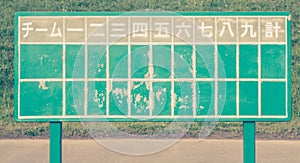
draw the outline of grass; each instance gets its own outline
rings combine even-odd
[[[20,11],[57,11],[66,12],[89,11],[136,11],[153,10],[176,11],[287,11],[291,12],[292,18],[292,98],[293,119],[291,122],[273,123],[257,123],[257,134],[260,138],[267,139],[300,139],[300,43],[300,2],[296,0],[234,0],[150,0],[146,1],[138,0],[92,0],[88,1],[84,0],[76,0],[72,1],[60,0],[2,0],[0,3],[0,13],[1,17],[0,22],[1,26],[0,31],[0,36],[1,40],[0,45],[0,107],[0,138],[45,138],[49,136],[49,123],[16,123],[13,119],[13,78],[14,74],[13,69],[14,40],[13,33],[13,21],[14,13]],[[113,123],[114,128],[124,132],[141,135],[148,134],[155,134],[170,124],[166,123]],[[215,138],[240,138],[242,133],[241,123],[218,123],[210,137]],[[81,123],[63,123],[64,138],[90,137],[87,131]],[[189,123],[190,129],[185,136],[197,137],[201,128],[201,123]],[[104,131],[102,126],[101,133],[98,127],[94,130],[98,132],[99,136],[110,136],[114,131],[108,129]],[[176,129],[170,128],[165,134],[176,134]]]

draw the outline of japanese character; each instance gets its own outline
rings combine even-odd
[[[158,31],[158,33],[154,35],[154,37],[158,37],[161,38],[166,37],[170,37],[170,35],[168,33],[168,27],[165,27],[169,25],[169,22],[157,22],[156,21],[155,26],[159,26],[154,29]]]
[[[103,24],[101,24],[92,23],[91,22],[90,27],[100,28],[103,27]],[[104,34],[102,33],[94,33],[90,36],[104,36]],[[101,30],[96,30],[99,31]]]
[[[244,31],[241,35],[241,37],[245,37],[248,32],[248,29],[250,29],[250,36],[251,38],[255,38],[257,35],[257,33],[253,31],[253,25],[249,25],[248,22],[245,22],[245,24],[241,25],[241,28],[244,28]]]
[[[147,37],[147,23],[133,23],[133,37]]]
[[[85,30],[82,28],[67,28],[67,31],[70,32],[81,32]]]
[[[62,37],[61,31],[60,28],[57,28],[57,33],[56,30],[57,23],[55,22],[54,21],[52,31],[50,35],[50,37]]]
[[[49,30],[46,28],[36,28],[35,31],[40,32],[47,32]]]
[[[32,31],[34,29],[30,27],[32,24],[32,22],[28,22],[26,23],[22,23],[23,26],[27,26],[25,27],[24,27],[20,30],[25,31],[27,32],[23,35],[23,39],[24,38],[28,37],[29,33],[29,31]]]
[[[223,26],[221,31],[219,35],[221,38],[223,36],[225,31],[226,27],[227,26],[229,33],[231,37],[234,37],[234,34],[231,28],[231,26],[230,22],[223,22]]]
[[[274,37],[273,36],[273,33],[275,33],[275,37],[278,38],[278,30],[282,28],[278,25],[278,22],[275,22],[275,26],[273,26],[272,22],[266,22],[265,27],[266,28],[265,37],[270,38]]]
[[[201,22],[201,26],[196,27],[199,29],[201,29],[201,36],[204,37],[208,37],[208,38],[213,36],[212,30],[212,26],[204,26],[204,22]],[[206,30],[211,30],[208,32],[204,31]]]
[[[112,28],[112,32],[121,32],[119,34],[113,33],[115,34],[110,34],[111,37],[124,37],[127,35],[123,33],[123,34],[121,33],[125,31],[124,27],[125,29],[125,24],[123,23],[111,23]]]
[[[181,24],[182,25],[176,25],[175,28],[179,29],[176,35],[178,37],[180,37],[178,36],[182,33],[183,29],[187,37],[190,37],[191,36],[188,30],[188,28],[191,28],[191,25],[185,25],[183,21]]]

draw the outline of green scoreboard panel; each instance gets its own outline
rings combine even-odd
[[[59,13],[55,12],[43,13],[31,13],[25,12],[15,14],[15,121],[22,121],[289,121],[291,117],[291,92],[290,15],[285,12],[247,12],[217,13],[186,12],[174,13],[169,12],[97,13]]]

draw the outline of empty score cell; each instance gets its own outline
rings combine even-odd
[[[192,84],[192,82],[175,82],[174,85],[174,95],[175,101],[174,114],[177,115],[193,115],[193,89],[195,89]]]
[[[154,116],[171,115],[171,82],[154,82],[152,83],[153,93],[153,97],[154,105],[152,115]]]
[[[257,78],[258,76],[258,46],[256,45],[240,45],[239,50],[239,77],[242,78]]]
[[[261,115],[279,115],[283,116],[286,115],[287,111],[286,100],[287,102],[286,95],[286,83],[284,82],[262,82],[261,85],[262,83],[261,89],[262,87],[261,93],[262,91],[261,111]]]
[[[84,82],[66,82],[66,115],[83,115],[84,113]]]
[[[286,49],[285,45],[261,45],[261,68],[262,78],[285,78],[286,66]]]
[[[128,113],[128,83],[126,82],[112,82],[110,87],[112,89],[106,90],[109,91],[109,114],[112,115],[127,115]]]
[[[258,82],[240,82],[239,85],[239,114],[245,116],[249,115],[250,116],[254,115],[258,115]]]
[[[196,89],[197,105],[196,112],[197,110],[197,115],[203,116],[210,115],[214,115],[214,82],[197,82]]]
[[[235,78],[236,76],[236,46],[234,45],[218,45],[218,77],[221,78]]]
[[[88,77],[91,78],[105,78],[106,76],[106,46],[102,45],[88,45]]]
[[[109,47],[109,73],[111,78],[127,78],[128,76],[128,46],[126,45],[113,45]]]
[[[20,46],[20,59],[20,77],[24,79],[25,78],[61,78],[62,76],[62,57],[63,53],[62,49],[62,45],[31,45],[23,44],[21,45]]]
[[[218,82],[218,115],[227,115],[236,116],[236,82]]]
[[[152,54],[153,62],[152,60],[154,73],[153,76],[155,78],[170,78],[171,76],[171,46],[169,45],[155,45],[153,46],[152,47]]]
[[[149,115],[150,113],[150,108],[152,111],[152,107],[153,107],[151,103],[149,91],[150,91],[150,82],[134,82],[132,83],[131,96],[131,115]]]
[[[192,78],[193,71],[192,62],[193,47],[189,45],[175,45],[174,48],[174,72],[175,78]]]
[[[84,55],[85,51],[84,49],[84,45],[66,45],[66,60],[65,65],[66,63],[66,77],[69,78],[83,78],[84,76],[84,70],[85,70],[84,66],[85,62]]]
[[[149,46],[139,45],[134,45],[132,46],[131,47],[131,77],[134,78],[148,78],[151,76],[150,73],[154,74],[153,73],[153,72],[149,66],[149,62],[150,58],[148,57],[152,57],[152,52],[149,51]]]
[[[21,82],[20,85],[20,115],[23,116],[35,116],[56,115],[62,115],[62,82],[53,82],[42,81],[38,82]]]
[[[214,76],[214,50],[214,45],[197,45],[196,48],[196,77],[199,78],[213,78]]]
[[[106,82],[88,82],[88,107],[87,114],[90,115],[105,115],[106,113]]]

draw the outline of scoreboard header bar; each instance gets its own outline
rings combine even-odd
[[[20,30],[20,43],[33,42],[47,43],[72,42],[107,43],[111,44],[132,42],[141,43],[167,43],[173,41],[176,43],[188,42],[205,43],[217,42],[222,43],[231,43],[235,42],[244,43],[258,42],[265,43],[282,43],[286,41],[286,16],[199,16],[137,16],[131,16],[122,15],[118,16],[41,16],[37,17],[33,16],[19,17]]]

